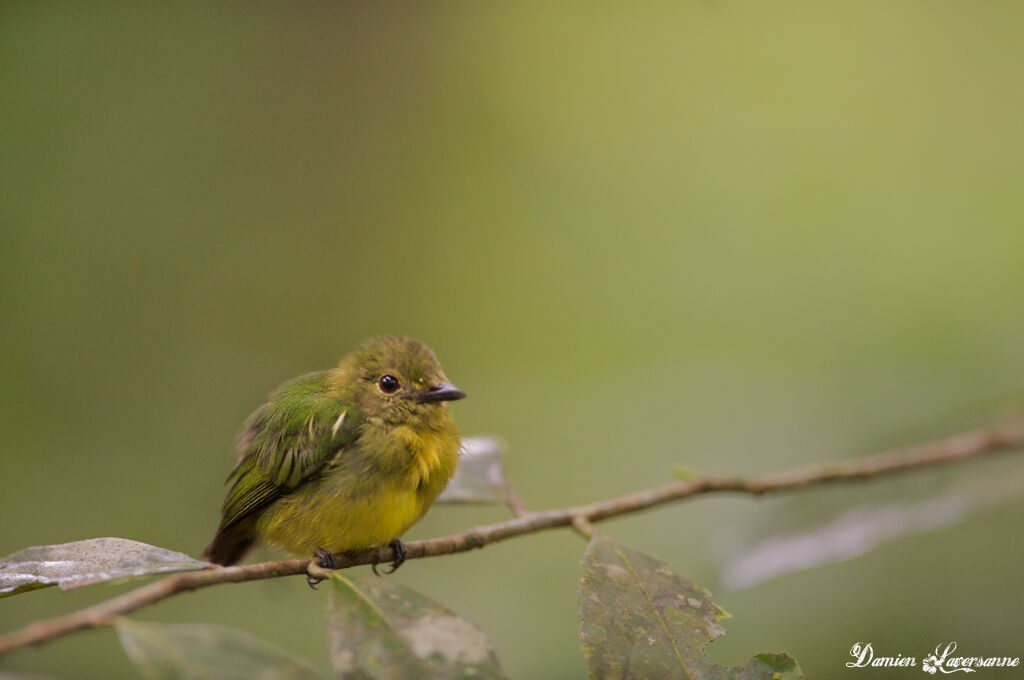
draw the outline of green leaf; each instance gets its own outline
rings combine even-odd
[[[729,616],[713,603],[708,592],[669,570],[663,562],[624,547],[596,533],[586,550],[578,599],[580,645],[593,678],[619,678],[624,677],[734,680],[796,680],[804,677],[796,661],[785,654],[759,654],[743,668],[718,666],[708,654],[706,646],[724,632],[718,620]]]
[[[210,565],[181,553],[126,539],[116,538],[99,538],[62,544],[32,547],[12,554],[0,561],[0,598],[46,586],[57,585],[63,590],[130,577],[201,569]]]
[[[506,502],[508,485],[502,462],[502,445],[495,439],[487,437],[468,437],[463,439],[457,468],[455,474],[442,494],[438,497],[437,502],[452,503],[497,503]]]
[[[54,676],[31,673],[25,673],[0,670],[0,680],[58,680]]]
[[[156,624],[120,619],[117,626],[122,646],[130,659],[148,680],[289,680],[324,680],[323,676],[302,661],[271,645],[247,633],[211,624]]]
[[[332,576],[333,590],[328,612],[328,639],[332,662],[340,678],[351,679],[387,678],[391,680],[431,678],[441,679],[458,678],[484,679],[505,677],[499,666],[492,646],[486,635],[473,624],[420,594],[384,578],[347,578],[337,573]]]

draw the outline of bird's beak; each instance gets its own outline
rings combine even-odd
[[[450,383],[443,382],[433,387],[420,397],[420,402],[434,402],[458,400],[464,398],[466,395],[462,390]]]

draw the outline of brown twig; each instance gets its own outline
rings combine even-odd
[[[754,495],[789,491],[832,482],[860,480],[975,458],[1024,446],[1024,425],[1011,425],[987,430],[974,431],[918,446],[830,464],[810,466],[787,472],[754,478],[701,477],[582,506],[541,512],[528,512],[512,520],[473,528],[454,535],[406,543],[408,559],[445,555],[466,551],[499,541],[552,528],[570,526],[585,530],[594,522],[650,508],[670,502],[708,493],[729,492]],[[306,573],[310,559],[293,559],[175,574],[87,608],[62,616],[34,622],[19,630],[0,637],[0,655],[17,648],[40,644],[79,630],[110,625],[115,618],[180,593],[218,584],[258,580]],[[338,568],[392,561],[391,548],[381,548],[352,556],[338,556]]]
[[[572,518],[571,526],[580,536],[588,540],[592,539],[596,530],[595,528],[588,518],[583,515],[577,515]]]
[[[520,518],[526,516],[529,512],[526,507],[525,504],[511,486],[506,486],[504,502],[515,517]]]

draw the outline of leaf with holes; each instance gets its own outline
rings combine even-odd
[[[358,679],[384,677],[393,679],[454,678],[500,679],[505,677],[499,666],[492,646],[486,635],[473,624],[420,594],[384,578],[349,578],[336,573],[332,577],[333,590],[328,613],[328,639],[332,663],[341,679]]]
[[[796,661],[785,654],[759,654],[742,668],[718,666],[705,649],[715,638],[724,633],[719,621],[729,615],[713,603],[708,592],[669,570],[664,563],[620,545],[597,533],[586,548],[578,597],[580,645],[593,678],[619,678],[623,677],[734,680],[796,680],[804,677]]]
[[[0,561],[0,598],[56,584],[63,590],[131,577],[201,569],[210,565],[178,552],[127,539],[117,538],[98,538],[62,544],[31,547],[10,555]]]
[[[120,619],[117,626],[123,649],[147,680],[194,680],[202,678],[215,678],[222,680],[324,680],[322,676],[302,661],[259,639],[246,633],[215,625],[205,624],[156,624]]]

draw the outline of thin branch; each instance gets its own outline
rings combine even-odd
[[[584,515],[577,515],[572,518],[572,528],[582,537],[588,540],[592,539],[596,530],[592,523]]]
[[[701,477],[586,505],[541,512],[528,512],[509,521],[472,528],[457,534],[406,544],[408,559],[437,556],[467,551],[510,538],[558,527],[574,526],[585,533],[591,523],[703,494],[730,492],[757,496],[841,481],[856,481],[970,459],[1024,447],[1024,423],[970,432],[918,446],[830,464],[809,466],[786,472],[753,478]],[[73,613],[32,623],[19,630],[0,637],[0,655],[17,648],[44,643],[79,630],[111,625],[115,618],[180,593],[219,584],[258,580],[306,573],[310,559],[293,559],[175,574]],[[350,556],[338,556],[338,568],[391,561],[394,557],[391,548],[381,548]]]
[[[505,490],[505,504],[516,518],[520,518],[530,514],[522,500],[511,486],[506,485]]]

